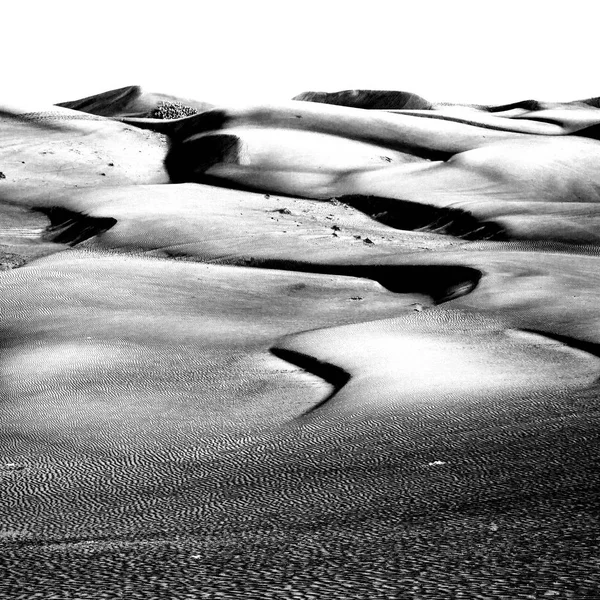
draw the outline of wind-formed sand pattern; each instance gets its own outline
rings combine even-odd
[[[578,599],[600,597],[599,526],[600,458],[598,384],[600,369],[600,111],[598,98],[559,104],[527,101],[499,107],[432,104],[418,95],[399,92],[306,93],[288,103],[252,106],[216,106],[130,87],[54,106],[0,108],[0,364],[1,598],[251,598]]]

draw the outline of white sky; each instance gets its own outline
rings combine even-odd
[[[52,103],[78,98],[118,87],[139,84],[151,91],[181,95],[208,101],[284,99],[306,90],[329,91],[354,88],[393,89],[415,92],[431,100],[500,103],[532,97],[547,100],[574,99],[600,95],[598,10],[592,1],[445,1],[429,0],[368,2],[311,0],[269,2],[260,0],[202,2],[107,0],[103,2],[55,0],[14,0],[14,4],[0,10],[0,90],[3,96]]]

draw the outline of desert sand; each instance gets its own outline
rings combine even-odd
[[[307,92],[282,105],[218,106],[131,86],[54,106],[7,106],[0,108],[0,506],[1,598],[287,598],[291,599],[594,598],[600,595],[598,551],[600,314],[600,111],[596,98],[560,104],[529,100],[503,106],[434,104],[414,93],[369,91]]]

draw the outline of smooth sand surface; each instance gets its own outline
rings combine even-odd
[[[147,183],[167,183],[169,179],[162,164],[167,151],[167,140],[159,134],[144,131],[107,119],[59,107],[23,111],[10,107],[0,108],[0,160],[4,177],[1,182],[0,197],[9,202],[17,202],[30,198],[57,197],[65,188],[107,186]]]
[[[221,108],[171,122],[144,117],[158,97],[133,86],[55,107],[7,108],[2,111],[0,201],[0,503],[1,596],[9,598],[369,598],[595,598],[600,592],[598,569],[600,262],[596,201],[600,143],[593,136],[596,108],[588,104],[554,105],[527,102],[509,107],[431,107],[435,118],[323,104],[298,101],[276,106]],[[351,100],[410,101],[410,95],[350,96]],[[241,145],[194,143],[203,138],[231,141]],[[382,155],[392,159],[374,169],[372,162]]]

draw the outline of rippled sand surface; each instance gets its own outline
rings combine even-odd
[[[530,101],[499,107],[432,105],[419,96],[397,92],[307,93],[289,104],[214,108],[200,101],[182,101],[198,114],[173,120],[155,119],[155,107],[178,99],[130,87],[51,107],[4,107],[0,112],[0,533],[0,598],[142,598],[589,599],[600,597],[599,525],[600,221],[600,114],[594,99],[558,105]]]

